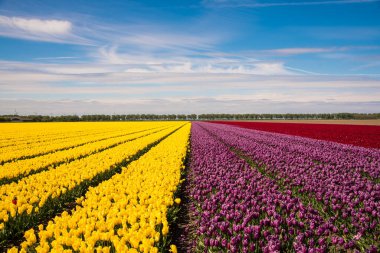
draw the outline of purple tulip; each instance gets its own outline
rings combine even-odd
[[[191,200],[189,210],[194,224],[190,224],[198,235],[209,239],[204,241],[205,251],[210,247],[220,247],[218,251],[225,251],[229,248],[231,252],[254,251],[258,248],[263,251],[272,252],[279,250],[302,252],[327,252],[331,244],[355,250],[357,241],[373,241],[380,236],[379,226],[380,204],[380,185],[373,181],[380,178],[380,150],[355,147],[347,145],[287,135],[244,129],[223,125],[196,122],[192,124],[191,147],[191,161],[188,176],[188,185],[186,190]],[[254,162],[255,166],[238,156],[230,147],[234,148]],[[365,245],[366,250],[373,250],[372,245]],[[195,239],[194,245],[200,242]],[[344,239],[337,235],[344,235]]]

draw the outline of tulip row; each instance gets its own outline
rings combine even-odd
[[[45,226],[41,225],[38,230],[30,230],[25,233],[25,240],[21,245],[21,252],[31,251],[44,252],[62,252],[66,249],[81,252],[108,252],[112,251],[121,252],[150,252],[167,251],[169,247],[168,243],[169,223],[168,217],[170,210],[177,207],[181,200],[175,198],[175,192],[181,181],[181,173],[184,168],[183,162],[186,156],[191,124],[187,124],[162,141],[138,159],[122,169],[122,172],[88,191],[85,196],[77,200],[79,204],[71,214],[65,212],[51,221]],[[170,251],[176,253],[176,245],[170,245]],[[18,248],[12,248],[8,252],[18,252]]]
[[[120,126],[117,126],[117,130],[110,130],[90,129],[85,133],[78,134],[74,135],[70,132],[66,133],[65,131],[59,135],[62,140],[58,140],[50,135],[44,142],[38,141],[31,143],[26,143],[18,145],[12,146],[4,147],[0,149],[0,163],[4,163],[18,159],[23,159],[28,158],[75,147],[78,146],[84,145],[84,144],[124,134],[149,128],[149,123],[142,124],[136,125],[136,123],[127,123],[129,125],[123,125],[125,126],[124,130],[120,130]],[[105,124],[104,127],[108,128]],[[113,125],[108,125],[111,127]],[[11,140],[7,141],[10,142]]]
[[[19,232],[26,227],[34,225],[35,222],[47,215],[57,208],[64,202],[80,196],[86,188],[95,182],[101,181],[117,172],[114,169],[120,164],[134,158],[138,153],[160,140],[182,125],[184,123],[178,123],[173,126],[163,130],[140,137],[112,148],[66,164],[64,164],[53,169],[29,176],[15,183],[0,186],[0,234],[1,240],[4,240],[13,234]]]
[[[253,131],[232,127],[228,127],[224,125],[211,125],[214,127],[225,132],[227,131],[233,134],[237,134],[246,139],[253,140],[255,141],[251,144],[243,146],[248,147],[255,144],[260,144],[262,148],[269,146],[273,148],[267,152],[271,154],[274,152],[285,152],[290,153],[294,156],[316,163],[329,164],[338,167],[343,167],[362,174],[368,174],[372,179],[376,180],[380,179],[380,152],[376,149],[371,149],[347,145],[343,145],[338,143],[314,140],[295,136],[269,133],[270,132]]]
[[[49,123],[24,123],[20,124],[10,123],[5,123],[1,124],[0,142],[0,146],[18,143],[31,143],[34,141],[47,141],[51,139],[58,139],[65,135],[73,137],[83,135],[90,132],[98,133],[124,130],[127,128],[141,125],[142,122],[51,122]],[[7,143],[7,141],[12,141],[12,143]]]
[[[118,145],[141,136],[145,135],[150,132],[154,132],[158,128],[146,129],[146,125],[141,127],[129,130],[121,135],[119,135],[112,137],[105,135],[102,139],[79,146],[72,148],[50,153],[32,158],[31,159],[17,160],[13,162],[6,163],[0,166],[0,185],[16,181],[23,177],[51,168],[53,168],[63,163],[67,163],[77,159],[83,158],[90,155]]]
[[[111,133],[117,134],[121,130],[116,130],[114,129],[105,131],[104,129],[86,129],[86,131],[70,131],[64,128],[61,132],[57,132],[57,130],[42,135],[30,136],[25,136],[26,139],[19,140],[14,136],[10,139],[5,139],[3,144],[4,146],[0,148],[1,153],[14,152],[20,152],[23,150],[28,149],[32,150],[42,145],[46,145],[48,146],[54,144],[58,142],[65,142],[68,140],[78,140],[79,138],[83,138],[100,135],[103,135]],[[22,125],[18,124],[14,126],[21,131],[25,131],[24,130]],[[3,129],[7,125],[0,127]],[[45,127],[41,126],[42,130]],[[22,159],[22,153],[20,157]],[[13,159],[15,157],[10,157]]]
[[[315,241],[321,239],[320,234],[324,235],[326,240],[325,249],[332,249],[342,247],[346,250],[350,249],[365,250],[373,250],[378,246],[380,231],[379,227],[380,213],[379,205],[380,185],[374,182],[372,178],[364,177],[361,172],[366,171],[371,172],[373,177],[378,176],[380,152],[374,150],[370,150],[334,143],[313,140],[299,137],[242,129],[224,125],[202,123],[197,126],[205,129],[212,135],[225,144],[250,163],[254,170],[272,181],[283,194],[290,194],[309,207],[324,220],[317,223],[315,219],[308,220],[304,223],[306,232],[309,231],[306,237],[311,238]],[[313,248],[313,245],[306,245],[307,248]],[[278,212],[282,212],[284,208],[279,208]],[[317,228],[318,223],[323,227]],[[231,159],[226,159],[229,164]]]
[[[225,124],[237,126],[250,129],[280,133],[305,137],[316,139],[336,142],[369,148],[380,148],[380,126],[362,125],[327,124],[316,124],[294,123],[263,122],[250,122],[228,121],[211,121]]]
[[[9,146],[15,146],[19,144],[31,143],[35,141],[41,141],[60,138],[61,134],[72,136],[76,136],[87,133],[88,131],[92,131],[96,129],[100,132],[104,132],[104,128],[99,125],[94,124],[90,123],[86,123],[82,125],[78,129],[78,123],[48,123],[50,124],[42,123],[25,123],[21,124],[7,123],[3,123],[1,126],[0,141],[0,147]]]

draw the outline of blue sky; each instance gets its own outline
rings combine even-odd
[[[380,104],[380,6],[380,0],[269,0],[137,1],[34,1],[0,0],[0,114],[10,114],[16,111],[20,114],[157,113],[260,113],[379,112]]]

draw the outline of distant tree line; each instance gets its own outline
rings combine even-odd
[[[330,119],[334,120],[335,119],[380,119],[380,113],[373,113],[369,114],[361,113],[336,113],[302,114],[293,114],[287,113],[289,114],[202,114],[198,116],[198,120],[313,120]]]
[[[355,119],[359,120],[370,119],[380,119],[380,113],[373,113],[369,114],[363,113],[324,113],[320,114],[199,114],[201,115],[193,114],[185,115],[187,114],[134,114],[112,115],[106,115],[102,114],[94,115],[84,115],[80,116],[76,115],[49,116],[43,115],[30,115],[26,116],[10,115],[4,115],[0,116],[0,122],[70,122],[85,121],[89,122],[96,121],[133,121],[156,120],[306,120],[304,119],[311,120],[330,119],[334,120],[343,119]]]

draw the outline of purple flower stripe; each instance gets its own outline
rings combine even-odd
[[[188,192],[191,200],[191,216],[193,220],[192,226],[196,236],[191,251],[234,252],[278,252],[283,251],[306,252],[327,252],[333,250],[355,249],[361,251],[365,249],[376,252],[375,239],[367,241],[362,239],[369,231],[363,231],[364,227],[378,234],[379,206],[378,197],[379,189],[377,185],[354,169],[345,169],[341,163],[335,163],[334,157],[328,157],[316,164],[317,157],[321,155],[324,147],[331,153],[333,143],[315,141],[308,144],[309,139],[300,137],[293,138],[288,136],[207,123],[193,123],[191,140],[192,146],[192,158],[190,167]],[[218,140],[219,138],[227,144],[242,151],[265,168],[268,173],[275,175],[274,180],[261,173],[231,151],[229,147]],[[362,163],[366,166],[380,161],[373,150],[358,149],[345,145],[348,154],[362,154],[367,156]],[[294,194],[294,189],[306,196],[314,196],[323,206],[326,212],[322,214],[310,204],[306,204]],[[312,145],[316,145],[318,149],[310,154],[305,151]],[[353,224],[345,224],[337,223],[341,216]],[[278,183],[280,179],[286,184],[284,188]],[[351,183],[359,179],[358,186]]]
[[[340,229],[329,220],[324,219],[317,211],[309,205],[304,205],[299,198],[295,197],[290,190],[281,191],[275,181],[263,175],[257,170],[251,168],[247,162],[240,158],[227,147],[202,128],[210,125],[202,123],[193,123],[192,128],[192,156],[188,178],[189,184],[187,189],[190,199],[190,209],[192,220],[190,231],[195,230],[195,239],[189,252],[200,251],[223,252],[327,252],[333,249],[340,250],[356,247],[356,242],[352,240],[348,241],[340,235]]]
[[[323,141],[317,141],[306,138],[238,128],[225,125],[220,125],[208,123],[197,123],[203,128],[215,135],[228,145],[242,151],[261,167],[278,182],[282,181],[283,191],[295,192],[309,199],[314,200],[319,212],[327,220],[338,228],[337,235],[344,239],[344,246],[350,248],[361,248],[364,244],[368,246],[372,244],[378,246],[379,236],[380,204],[380,185],[363,176],[360,170],[365,169],[370,173],[371,165],[375,171],[379,171],[380,151],[372,149],[359,148],[347,145]],[[335,237],[330,242],[338,245],[343,242]],[[352,160],[352,162],[341,161],[345,154],[348,160]],[[336,152],[341,159],[334,158],[332,152]]]
[[[286,151],[291,152],[293,155],[302,156],[321,163],[325,163],[343,167],[361,172],[368,173],[373,179],[380,179],[380,150],[360,147],[344,144],[289,135],[255,130],[244,129],[225,125],[214,124],[207,126],[217,128],[217,129],[234,133],[246,138],[249,138],[257,143],[271,146],[281,148],[283,152]],[[290,143],[293,145],[288,145]]]

